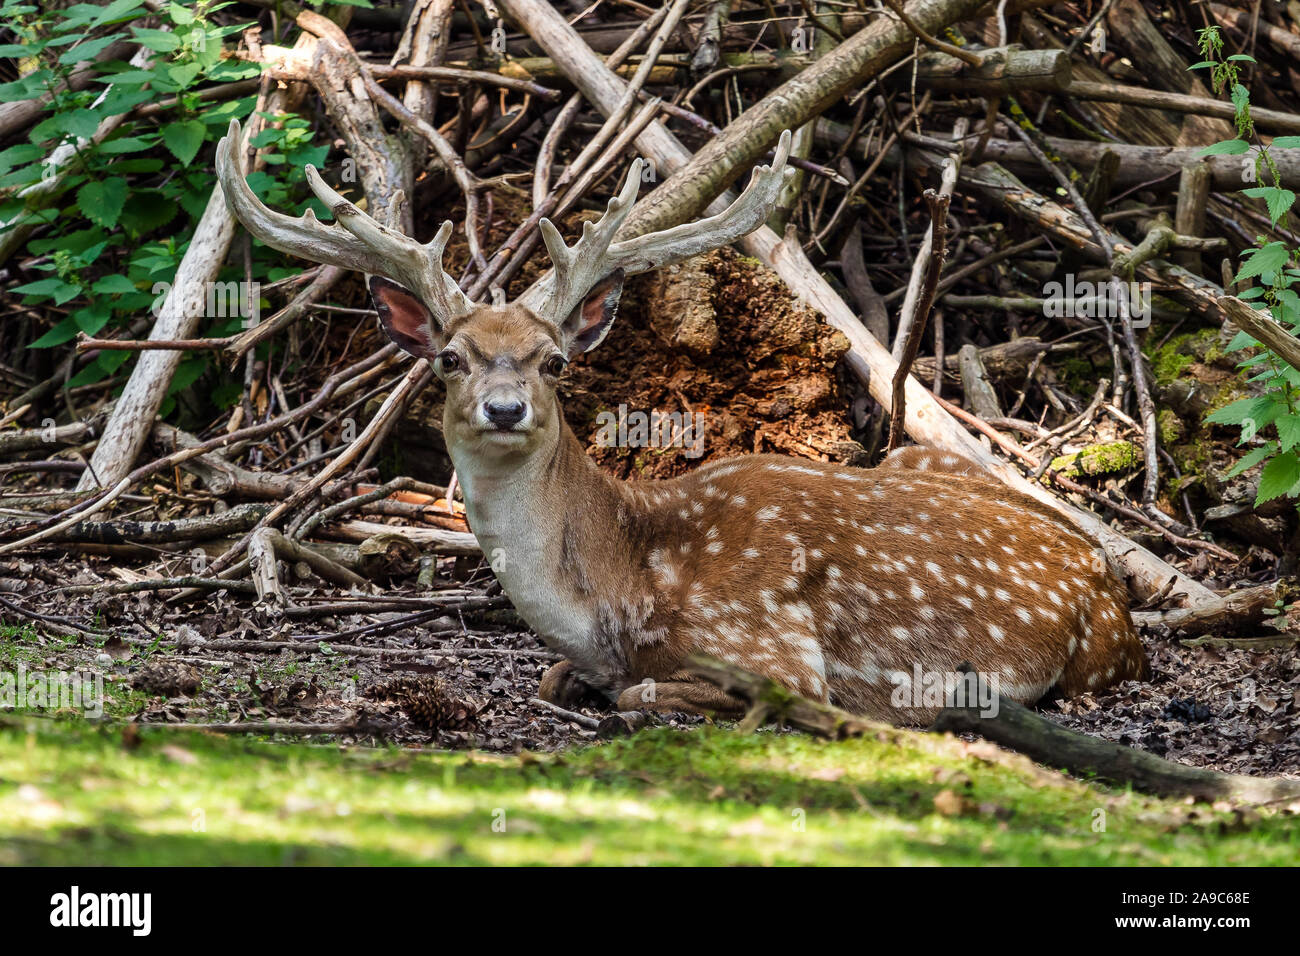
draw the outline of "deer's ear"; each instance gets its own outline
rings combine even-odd
[[[434,334],[431,312],[418,297],[400,285],[382,277],[372,276],[369,281],[369,287],[377,308],[381,324],[390,339],[405,351],[419,358],[433,358],[441,347]]]
[[[563,324],[561,329],[566,353],[572,358],[597,346],[605,337],[614,321],[625,276],[624,270],[619,268],[597,284]]]

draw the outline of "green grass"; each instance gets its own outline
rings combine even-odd
[[[361,750],[143,729],[134,743],[118,729],[75,721],[9,717],[0,726],[0,864],[519,864],[542,863],[649,864],[1293,864],[1300,860],[1300,823],[1282,814],[1240,816],[1096,788],[997,754],[986,746],[906,734],[893,743],[867,739],[828,744],[797,735],[742,735],[720,728],[687,733],[657,728],[613,743],[546,757]],[[946,789],[961,796],[959,813],[937,812],[934,797]],[[1094,832],[1094,821],[1104,812],[1105,832]]]

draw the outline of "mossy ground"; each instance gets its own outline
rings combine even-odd
[[[346,749],[142,728],[137,733],[77,721],[8,717],[0,728],[0,864],[809,864],[1090,864],[1094,865],[1293,864],[1300,860],[1300,820],[1281,813],[1242,817],[1108,790],[1050,774],[979,744],[905,734],[899,743],[868,739],[829,743],[797,735],[743,735],[717,727],[691,733],[657,728],[620,741],[545,757]]]
[[[1137,466],[1140,462],[1140,456],[1135,446],[1129,441],[1116,441],[1090,445],[1077,452],[1053,459],[1050,468],[1067,477],[1092,476],[1122,472]]]

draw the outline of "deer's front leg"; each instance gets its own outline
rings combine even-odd
[[[551,666],[539,681],[538,698],[570,710],[588,707],[603,709],[609,705],[608,697],[582,680],[573,668],[573,663],[566,659]]]
[[[618,711],[650,710],[660,712],[680,712],[701,714],[707,716],[739,717],[748,709],[742,701],[705,682],[689,680],[651,681],[633,685],[621,692],[615,706]]]

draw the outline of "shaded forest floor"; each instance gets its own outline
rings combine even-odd
[[[150,723],[219,723],[271,721],[352,728],[331,737],[349,745],[385,743],[453,750],[473,748],[498,753],[556,751],[594,740],[596,734],[531,702],[544,669],[557,659],[506,606],[412,620],[412,609],[272,620],[248,598],[224,593],[195,606],[172,606],[152,592],[111,596],[103,586],[119,578],[107,560],[72,559],[0,562],[5,575],[23,576],[33,590],[51,585],[92,586],[91,592],[59,599],[59,613],[116,635],[107,641],[87,634],[58,636],[26,626],[0,629],[0,672],[104,674],[104,717]],[[1300,775],[1300,654],[1294,644],[1255,649],[1204,642],[1194,645],[1147,635],[1144,641],[1154,670],[1148,682],[1129,682],[1096,694],[1042,703],[1041,712],[1069,727],[1185,763],[1228,772]],[[488,595],[494,585],[473,575],[467,581],[442,581],[440,585]],[[416,601],[438,594],[412,586],[388,591],[392,599]],[[700,726],[704,719],[684,716],[654,718],[678,729]],[[340,605],[338,592],[323,590],[321,598]]]
[[[96,729],[65,721],[7,718],[0,730],[0,865],[78,862],[82,864],[707,864],[1286,865],[1300,860],[1300,821],[1279,812],[1215,810],[1106,790],[1054,774],[988,744],[909,735],[902,744],[861,739],[829,744],[800,736],[654,728],[631,738],[549,755],[497,755],[281,744],[156,729]]]

